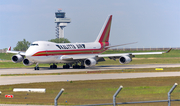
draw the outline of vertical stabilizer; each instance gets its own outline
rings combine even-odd
[[[108,17],[105,22],[96,40],[94,41],[97,42],[109,42],[110,29],[111,27],[112,15],[108,16]]]

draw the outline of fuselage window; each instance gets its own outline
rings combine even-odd
[[[31,46],[38,46],[38,44],[31,44]]]

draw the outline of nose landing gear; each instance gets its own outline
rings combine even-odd
[[[39,70],[39,65],[38,67],[39,62],[38,64],[37,62],[36,67],[34,67],[34,70]]]

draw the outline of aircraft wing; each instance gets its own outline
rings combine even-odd
[[[134,53],[125,53],[111,54],[99,54],[98,57],[118,57],[130,55],[134,56],[137,55],[144,55],[157,54],[169,53],[172,49],[171,47],[168,51],[162,52],[148,52]]]
[[[114,47],[127,45],[132,44],[134,44],[138,42],[133,42],[131,43],[122,44],[118,45],[111,46],[107,46],[104,48],[110,48]]]
[[[19,54],[25,56],[25,52],[17,51],[8,51],[5,53],[12,53]]]
[[[130,57],[137,55],[143,55],[158,54],[169,53],[172,49],[171,47],[168,51],[162,52],[148,52],[134,53],[124,53],[110,54],[93,54],[89,55],[91,54],[85,55],[64,55],[59,59],[66,61],[81,60],[83,60],[89,58],[95,58],[102,59],[103,57],[116,58],[123,56],[132,56]]]
[[[11,51],[11,47],[10,46],[6,52],[7,53],[12,53],[19,54],[25,56],[25,52],[17,51]]]

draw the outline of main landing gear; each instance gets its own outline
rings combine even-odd
[[[69,69],[71,67],[67,64],[65,65],[63,65],[63,69]]]
[[[54,65],[50,65],[50,69],[57,69],[57,65],[53,64]],[[38,64],[39,64],[38,62],[34,68],[34,70],[39,70],[39,68]]]
[[[81,65],[78,65],[78,63],[75,63],[75,65],[73,65],[73,69],[85,69],[84,62],[85,61],[81,61]]]
[[[73,69],[85,69],[85,66],[84,65],[78,66],[80,65],[73,65]],[[63,65],[63,69],[69,69],[71,67],[67,64],[65,65]]]
[[[72,66],[72,64],[69,64],[63,65],[63,69],[70,69],[68,68],[73,67],[73,69],[85,69],[85,67],[83,63],[80,64],[82,65],[78,65],[76,62],[76,64]],[[57,69],[57,65],[53,64],[54,65],[50,65],[50,69]],[[39,68],[38,64],[39,64],[38,62],[34,68],[34,70],[39,70]]]
[[[85,61],[81,61],[81,65],[78,65],[78,62],[74,63],[74,65],[72,65],[72,63],[64,65],[63,64],[63,69],[69,69],[71,67],[74,69],[85,69],[84,62]]]
[[[50,69],[57,69],[57,65],[53,64],[54,65],[50,65]]]

